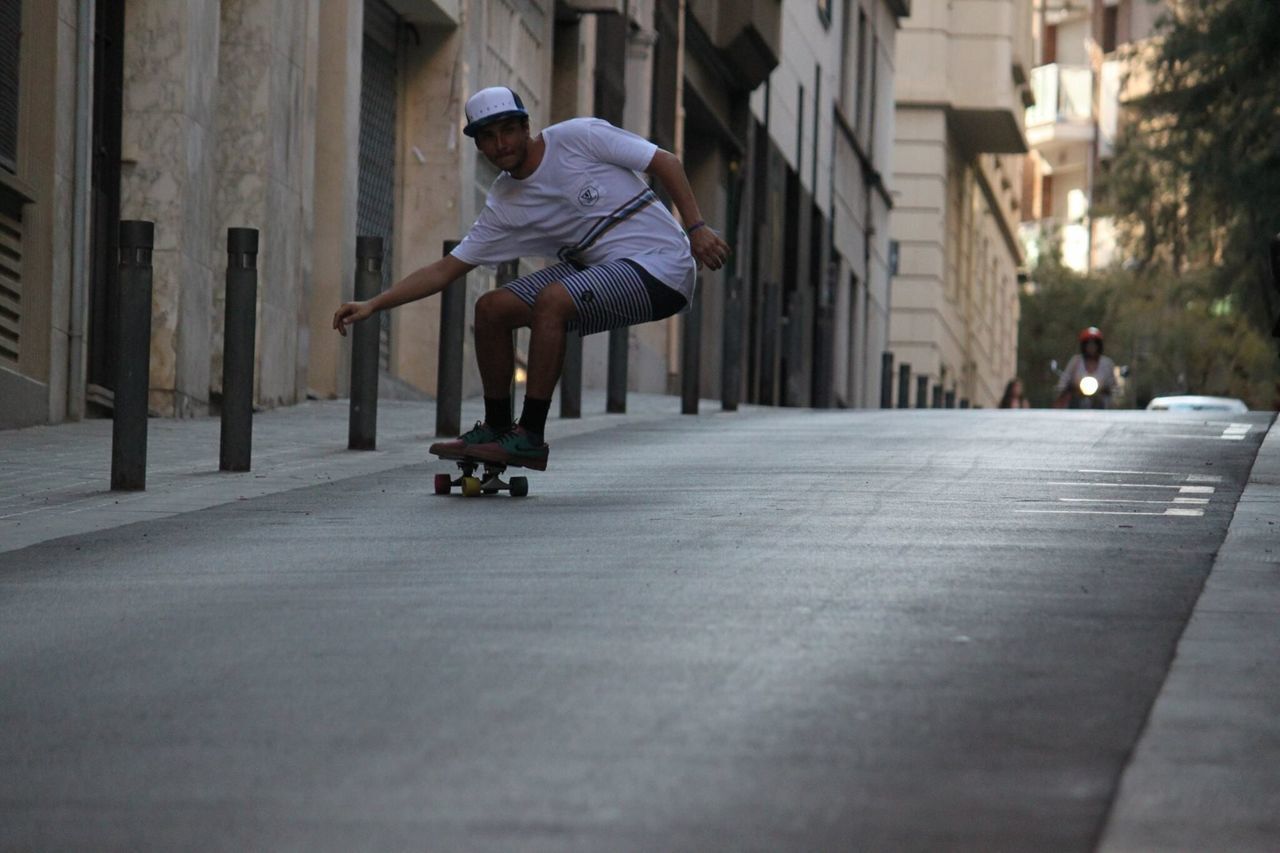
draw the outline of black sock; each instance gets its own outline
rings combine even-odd
[[[485,408],[485,423],[492,429],[498,431],[504,431],[512,425],[512,402],[510,396],[502,398],[484,398]]]
[[[551,400],[541,400],[526,396],[524,402],[523,410],[520,420],[520,426],[528,432],[541,439],[545,431],[545,426],[551,403]]]

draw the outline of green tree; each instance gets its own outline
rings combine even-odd
[[[1103,164],[1093,212],[1116,217],[1124,267],[1088,276],[1074,276],[1050,260],[1033,272],[1034,292],[1023,297],[1023,369],[1032,380],[1043,368],[1049,348],[1074,344],[1072,329],[1096,323],[1107,333],[1107,353],[1131,369],[1123,405],[1142,406],[1151,396],[1167,393],[1202,393],[1241,397],[1253,408],[1273,408],[1280,386],[1275,344],[1268,336],[1280,313],[1280,295],[1275,292],[1268,261],[1269,240],[1280,228],[1280,0],[1182,0],[1170,5],[1150,49],[1132,54],[1150,89],[1128,104],[1113,158]],[[1060,340],[1038,341],[1040,333]],[[1046,400],[1043,389],[1032,400]]]
[[[1175,276],[1199,270],[1216,298],[1228,298],[1267,333],[1280,309],[1267,262],[1268,240],[1280,230],[1280,3],[1275,0],[1185,0],[1174,5],[1159,25],[1155,48],[1148,61],[1150,92],[1131,102],[1131,113],[1102,179],[1100,209],[1118,215],[1130,259],[1140,270],[1159,266]]]
[[[1275,356],[1271,342],[1243,312],[1231,308],[1229,299],[1217,297],[1212,276],[1191,271],[1175,277],[1159,265],[1140,270],[1115,269],[1089,275],[1078,274],[1049,257],[1036,268],[1021,298],[1021,337],[1019,343],[1019,371],[1033,406],[1047,406],[1053,403],[1057,378],[1050,367],[1055,360],[1061,368],[1076,351],[1079,330],[1094,324],[1105,333],[1105,352],[1128,371],[1117,406],[1142,408],[1154,395],[1192,393],[1243,398],[1250,408],[1265,409],[1274,406]]]

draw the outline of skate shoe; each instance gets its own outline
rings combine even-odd
[[[515,467],[523,467],[541,471],[546,469],[550,449],[546,443],[537,442],[531,434],[518,425],[512,428],[493,441],[468,447],[469,457],[485,461]]]
[[[462,435],[457,439],[444,442],[437,442],[430,446],[429,452],[443,459],[452,460],[461,460],[472,458],[471,449],[476,446],[494,442],[503,435],[502,431],[494,430],[483,422],[478,421],[472,429]]]

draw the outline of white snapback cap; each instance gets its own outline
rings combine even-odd
[[[507,87],[489,87],[476,92],[466,101],[465,114],[468,122],[463,131],[466,136],[473,137],[480,128],[492,122],[512,116],[528,117],[528,113],[520,97]]]

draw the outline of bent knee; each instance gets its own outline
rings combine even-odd
[[[475,313],[476,322],[482,324],[506,324],[516,326],[527,320],[528,306],[510,291],[502,289],[487,291],[476,300]]]
[[[535,316],[549,316],[567,320],[573,318],[577,312],[571,296],[565,286],[559,282],[554,282],[541,290],[534,301],[533,309]]]

